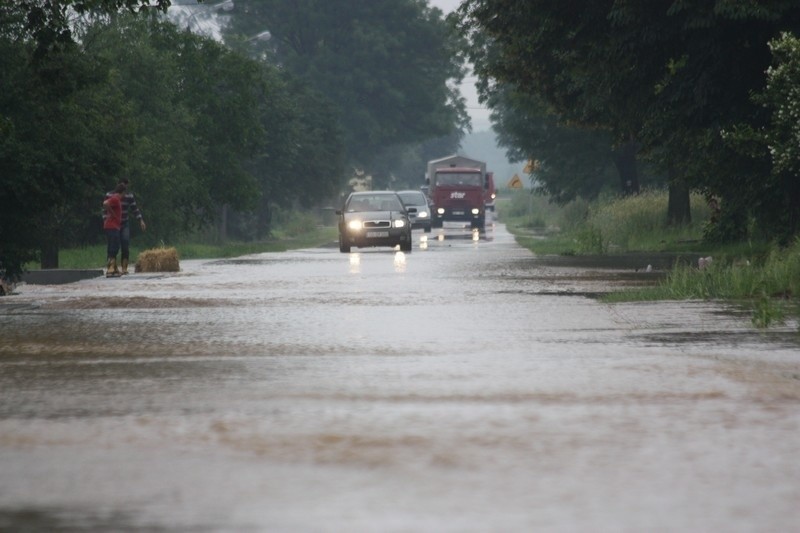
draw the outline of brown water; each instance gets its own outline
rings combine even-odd
[[[454,226],[428,235],[415,231],[416,247],[410,255],[383,248],[341,254],[333,247],[252,256],[226,261],[183,261],[180,274],[138,274],[57,286],[24,286],[0,302],[0,530],[195,531],[791,531],[800,523],[800,349],[794,323],[762,333],[751,328],[748,317],[713,302],[605,304],[590,296],[627,284],[652,282],[653,272],[535,257],[515,244],[501,224],[480,235]]]

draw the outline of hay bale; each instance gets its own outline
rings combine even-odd
[[[176,272],[180,271],[178,254],[176,248],[173,247],[169,248],[158,248],[146,250],[139,253],[135,266],[135,272]]]

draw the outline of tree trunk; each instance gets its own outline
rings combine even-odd
[[[800,190],[789,191],[788,198],[789,198],[788,221],[786,245],[790,243],[793,237],[797,236],[800,231]]]
[[[228,204],[223,203],[220,209],[219,229],[218,236],[220,243],[226,243],[228,236],[228,210],[229,212]]]
[[[621,188],[624,196],[628,196],[634,194],[638,194],[640,190],[637,161],[636,157],[638,150],[638,142],[631,140],[614,152],[614,161],[620,177],[621,183]]]
[[[270,236],[271,230],[271,224],[272,212],[270,206],[269,198],[265,195],[262,198],[257,214],[257,239],[264,239]]]
[[[59,253],[58,243],[52,242],[43,244],[40,251],[41,253],[41,257],[40,268],[45,269],[55,269],[59,268],[59,263],[58,259]]]
[[[689,189],[681,179],[677,178],[671,178],[669,182],[668,208],[667,217],[668,225],[673,226],[677,226],[691,223],[690,198]]]

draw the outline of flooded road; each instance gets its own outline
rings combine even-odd
[[[341,254],[335,246],[217,261],[182,261],[182,273],[134,275],[54,286],[23,286],[0,302],[0,530],[19,531],[729,531],[792,531],[800,521],[800,350],[795,323],[763,333],[753,329],[748,317],[710,302],[605,304],[589,296],[644,279],[624,272],[534,258],[498,224],[479,235],[455,226],[430,234],[414,231],[415,247],[410,255],[380,247]]]

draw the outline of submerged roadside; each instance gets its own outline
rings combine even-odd
[[[705,221],[701,218],[688,227],[667,230],[646,224],[641,220],[621,218],[615,224],[636,228],[635,236],[633,230],[620,230],[624,238],[609,238],[607,233],[582,219],[565,229],[546,222],[546,217],[529,208],[525,216],[518,216],[510,209],[504,214],[501,206],[501,216],[518,243],[538,255],[554,258],[559,261],[600,264],[625,270],[650,273],[646,281],[602,295],[605,302],[676,300],[722,300],[739,306],[750,313],[754,327],[764,328],[800,320],[800,239],[796,239],[790,246],[782,247],[767,242],[715,245],[702,241],[702,228]]]

